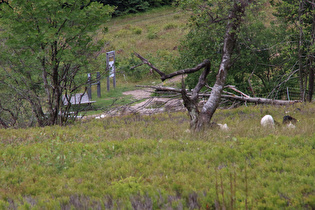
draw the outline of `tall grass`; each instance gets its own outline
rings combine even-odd
[[[315,110],[314,105],[301,105],[297,107],[273,107],[265,106],[243,107],[231,110],[217,110],[214,121],[227,123],[231,129],[227,132],[216,130],[209,130],[203,133],[192,133],[188,131],[189,121],[186,113],[167,113],[148,116],[133,115],[78,122],[74,125],[67,127],[51,127],[14,130],[0,130],[0,208],[18,207],[25,208],[102,208],[165,209],[169,208],[212,209],[217,207],[233,209],[258,208],[276,209],[280,208],[311,209],[315,206],[314,160],[315,137],[313,127],[315,119],[309,117]],[[262,129],[259,124],[260,118],[265,114],[272,114],[278,122],[286,111],[300,120],[295,130],[289,130],[281,127],[271,130]]]

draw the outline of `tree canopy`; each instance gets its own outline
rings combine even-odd
[[[113,10],[110,6],[87,0],[71,0],[63,1],[37,0],[33,1],[23,0],[10,0],[0,5],[0,23],[1,27],[0,36],[1,40],[0,63],[0,83],[2,88],[1,92],[0,103],[2,110],[0,118],[11,116],[11,118],[2,119],[2,123],[15,123],[18,115],[21,111],[21,107],[29,107],[32,111],[31,115],[35,116],[35,120],[39,126],[58,124],[63,124],[64,120],[60,117],[62,112],[62,103],[61,99],[63,94],[70,95],[76,92],[86,81],[82,77],[88,68],[96,51],[103,45],[92,37],[110,17]],[[10,108],[14,105],[21,104],[15,109],[10,111],[10,114],[4,115],[4,111]],[[4,100],[4,95],[9,93],[11,100]]]
[[[300,90],[302,93],[301,100],[306,93],[307,85],[309,86],[309,98],[311,98],[312,87],[314,86],[312,76],[314,75],[311,63],[314,53],[314,11],[312,1],[289,1],[286,0],[271,4],[267,1],[262,1],[256,2],[247,10],[238,34],[239,39],[237,40],[235,52],[233,56],[233,64],[227,78],[227,83],[235,85],[243,92],[254,96],[261,96],[271,98],[287,98],[285,89],[288,87]],[[189,65],[194,65],[206,58],[210,59],[212,64],[212,69],[217,69],[222,51],[224,28],[222,24],[225,20],[223,16],[225,10],[228,9],[228,2],[205,1],[194,4],[190,1],[185,1],[184,6],[194,10],[190,22],[190,31],[180,47],[180,68]],[[198,81],[199,73],[187,77],[186,82],[191,89]],[[209,84],[215,81],[216,72],[212,70],[208,80]],[[299,42],[301,45],[299,49]]]

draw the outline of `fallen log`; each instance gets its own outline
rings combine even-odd
[[[261,104],[281,105],[291,105],[296,103],[300,103],[302,101],[294,100],[289,100],[291,101],[285,100],[281,100],[271,99],[256,97],[245,97],[239,96],[233,95],[235,96],[227,95],[221,95],[222,98],[226,98],[228,99],[235,100],[252,103]]]
[[[262,98],[258,97],[254,97],[246,96],[248,97],[233,95],[224,95],[224,94],[220,96],[223,98],[225,98],[231,100],[235,100],[244,102],[249,103],[263,104],[280,105],[291,105],[297,103],[301,103],[301,101],[297,100],[281,100]],[[160,86],[141,85],[137,85],[137,87],[150,88],[157,90],[155,91],[159,91],[172,92],[181,93],[182,90],[177,88]],[[210,97],[210,94],[206,93],[201,93],[197,95],[200,97]],[[186,90],[189,96],[191,93]]]

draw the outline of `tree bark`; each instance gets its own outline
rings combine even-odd
[[[312,54],[313,51],[311,50],[311,55],[309,55],[309,80],[308,101],[311,102],[312,102],[313,92],[314,94],[314,60],[314,54]],[[314,49],[313,48],[315,43],[315,0],[311,0],[313,1],[309,3],[312,3],[313,21],[312,25],[311,40],[311,44],[310,49]]]
[[[195,67],[194,68],[181,70],[167,75],[154,66],[147,60],[138,54],[136,52],[135,54],[143,63],[148,65],[156,72],[160,75],[162,81],[169,78],[179,75],[192,73],[198,71],[202,68],[204,68],[204,72],[200,75],[198,83],[195,87],[190,96],[186,90],[182,81],[182,88],[180,92],[183,98],[184,104],[188,111],[191,119],[190,126],[192,130],[198,131],[202,130],[210,124],[210,121],[220,102],[222,93],[225,83],[228,71],[231,66],[231,59],[232,55],[235,45],[237,37],[237,33],[239,29],[241,24],[241,20],[245,13],[245,9],[252,0],[239,0],[234,2],[234,4],[230,11],[228,15],[228,21],[225,35],[223,43],[223,50],[221,62],[216,78],[216,81],[213,87],[209,98],[206,103],[203,107],[201,111],[199,111],[198,106],[198,98],[200,90],[206,85],[206,78],[210,71],[210,61],[206,60]]]
[[[280,105],[291,105],[296,103],[300,103],[301,101],[296,100],[292,101],[284,100],[277,100],[264,98],[254,97],[247,97],[235,96],[227,95],[223,95],[220,97],[229,99],[234,100],[236,100],[244,102],[248,102],[258,104],[263,104]]]
[[[231,66],[231,59],[232,55],[235,45],[237,37],[237,32],[241,24],[241,20],[244,15],[245,9],[248,4],[249,3],[245,1],[241,1],[239,4],[235,2],[233,7],[229,15],[229,19],[224,40],[223,51],[221,62],[218,73],[216,77],[216,81],[211,92],[211,94],[205,105],[203,107],[200,114],[198,122],[196,128],[197,131],[201,130],[205,128],[205,126],[209,124],[212,117],[220,103],[222,91],[224,87],[228,71]]]
[[[304,81],[304,74],[302,54],[303,30],[302,26],[303,22],[302,17],[303,4],[303,0],[299,0],[299,10],[298,14],[299,20],[299,33],[298,50],[299,70],[300,88],[300,98],[303,102],[305,100],[305,96]]]
[[[222,93],[221,98],[225,98],[230,100],[234,100],[251,103],[260,104],[282,105],[291,105],[296,103],[300,103],[303,101],[293,100],[292,101],[286,100],[281,100],[269,99],[265,98],[244,96],[230,95],[223,94]],[[136,86],[138,87],[151,88],[156,90],[159,91],[169,92],[182,93],[183,91],[182,89],[178,89],[170,87],[156,86],[147,86],[143,85],[145,86]],[[198,94],[199,97],[210,97],[210,94]],[[192,93],[187,93],[187,95],[192,95]],[[187,92],[187,90],[184,91]]]

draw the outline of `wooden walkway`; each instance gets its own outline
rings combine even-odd
[[[68,96],[68,98],[64,95],[63,94],[62,101],[65,106],[67,106],[69,101],[70,101],[71,105],[76,105],[85,104],[92,105],[90,104],[97,102],[95,101],[90,101],[88,95],[88,94],[84,93],[86,94],[80,93],[78,93],[74,95],[69,99],[71,100],[67,100],[70,98]]]

